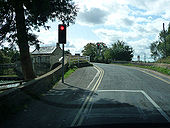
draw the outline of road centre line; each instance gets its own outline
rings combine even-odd
[[[142,90],[97,90],[97,92],[113,92],[111,91],[116,92],[116,91],[119,92],[139,92],[143,94],[151,103],[159,112],[170,124],[170,118],[161,108],[157,103],[156,105],[156,102],[146,93]]]
[[[95,79],[99,74],[99,70],[94,66],[94,67],[97,71],[97,72],[95,76],[91,82],[89,84],[86,89],[88,89],[91,85]]]
[[[100,83],[103,76],[102,77],[102,73],[104,73],[104,71],[102,71],[102,69],[97,66],[96,66],[100,72],[99,75],[99,77],[91,90],[91,91],[87,97],[86,98],[79,110],[76,116],[71,124],[71,126],[75,126],[76,123],[81,116],[81,114],[83,110],[84,108],[85,110],[85,106],[87,106],[90,99],[94,93],[94,92],[96,88],[97,87],[98,87]]]
[[[87,112],[89,109],[92,99],[92,97],[94,93],[98,88],[100,84],[104,74],[104,70],[102,68],[101,71],[102,69],[102,74],[101,78],[94,91],[93,92],[92,96],[90,98],[88,103],[87,104],[87,105],[84,110],[83,113],[87,113]],[[82,123],[85,117],[81,115],[80,118],[79,123],[78,121],[77,126],[80,126]]]

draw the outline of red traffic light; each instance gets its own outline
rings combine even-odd
[[[100,45],[99,43],[98,46]]]
[[[67,29],[65,24],[59,24],[58,27],[58,42],[62,44],[65,44],[66,42],[66,29]]]
[[[64,30],[64,26],[60,26],[60,30]]]

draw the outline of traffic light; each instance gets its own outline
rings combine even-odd
[[[66,25],[64,24],[59,24],[58,27],[58,43],[66,44]]]
[[[100,47],[100,44],[98,42],[97,44],[97,49],[101,48]]]

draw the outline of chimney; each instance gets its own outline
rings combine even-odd
[[[36,44],[36,48],[39,52],[40,46],[39,44]]]

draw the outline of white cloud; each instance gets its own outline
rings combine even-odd
[[[96,24],[103,24],[105,21],[108,14],[108,12],[100,9],[98,8],[92,8],[89,10],[86,9],[84,12],[80,12],[78,16],[78,20],[81,22],[79,23],[84,22],[89,25],[89,24],[93,24],[91,25]]]
[[[70,52],[74,55],[76,53],[81,53],[81,51],[82,51],[84,46],[88,43],[96,43],[96,41],[95,40],[91,40],[80,38],[76,38],[78,39],[71,39],[69,40],[70,44],[70,45],[74,45],[76,47],[74,48],[67,48],[65,49],[70,49]]]
[[[150,55],[150,51],[148,48],[150,44],[154,41],[158,39],[158,35],[162,28],[162,23],[165,23],[166,29],[170,19],[170,0],[106,0],[108,1],[100,0],[74,0],[78,5],[80,9],[77,19],[76,24],[82,25],[85,29],[86,26],[89,29],[84,30],[83,28],[84,34],[90,34],[88,32],[91,31],[102,41],[108,45],[112,42],[119,40],[123,40],[135,49],[135,55],[140,54],[141,51],[146,52],[147,55]],[[89,36],[85,36],[86,38],[81,37],[74,30],[75,34],[74,38],[70,36],[68,41],[71,42],[67,45],[66,49],[70,49],[71,53],[75,53],[79,52],[80,53],[83,48],[87,43],[92,42],[96,43],[96,40],[91,40],[87,38]],[[52,45],[52,42],[58,42],[58,34],[57,29],[53,29],[48,31],[42,29],[40,33],[36,33],[39,35],[39,39],[43,42],[48,45]],[[58,25],[54,25],[55,27]],[[71,29],[73,28],[68,28]]]

